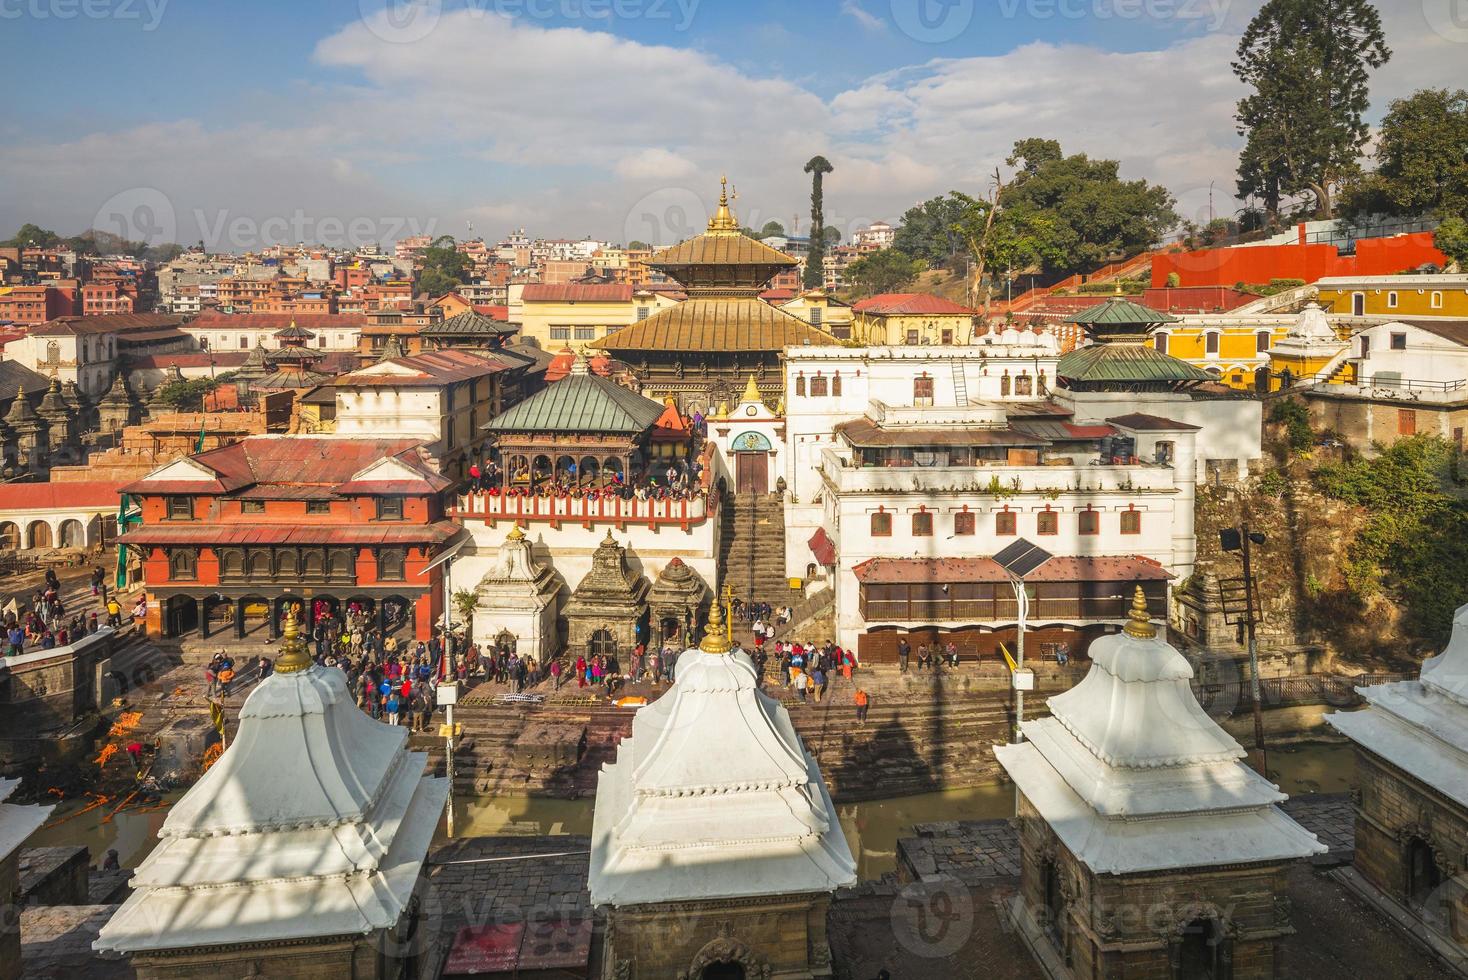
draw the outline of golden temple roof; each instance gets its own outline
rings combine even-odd
[[[726,178],[721,178],[722,185],[718,208],[708,222],[708,229],[705,233],[654,254],[647,262],[648,267],[660,269],[675,269],[702,265],[721,266],[769,266],[769,279],[781,268],[798,265],[797,259],[745,235],[731,209]]]
[[[829,334],[812,327],[803,320],[757,299],[745,297],[695,297],[621,329],[601,340],[595,346],[610,351],[662,350],[681,351],[717,351],[724,352],[781,350],[789,346],[837,344],[837,340]]]

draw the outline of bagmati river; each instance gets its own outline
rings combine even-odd
[[[1014,793],[1012,786],[996,784],[836,806],[842,826],[864,879],[874,879],[895,868],[896,840],[911,835],[914,824],[954,820],[997,819],[1013,815]],[[507,836],[590,835],[593,800],[563,800],[520,797],[483,797],[456,804],[456,834],[460,836],[503,835]],[[30,846],[87,844],[95,867],[109,848],[117,848],[122,866],[135,867],[151,850],[168,811],[122,812],[109,820],[107,806],[65,820],[83,804],[61,804],[49,825],[32,836]],[[1269,755],[1271,776],[1290,796],[1346,792],[1354,782],[1354,754],[1350,745],[1316,743],[1272,750]]]

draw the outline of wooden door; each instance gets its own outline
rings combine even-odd
[[[768,493],[768,455],[763,452],[736,453],[736,493]]]

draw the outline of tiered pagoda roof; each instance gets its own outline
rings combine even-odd
[[[663,414],[664,406],[633,391],[606,377],[591,373],[585,359],[579,359],[572,365],[572,374],[555,382],[491,420],[482,428],[493,433],[587,433],[639,435],[651,428]]]
[[[1185,390],[1213,379],[1204,371],[1156,349],[1149,341],[1149,331],[1160,325],[1178,322],[1170,315],[1117,296],[1069,317],[1065,321],[1083,327],[1094,342],[1065,354],[1057,364],[1057,373],[1070,388],[1083,390]]]
[[[1123,632],[1096,639],[1089,650],[1093,666],[1079,685],[1048,700],[1049,717],[1023,722],[1024,742],[995,748],[996,756],[1021,791],[1070,852],[1096,874],[1127,874],[1212,866],[1285,861],[1323,852],[1326,848],[1278,808],[1287,796],[1244,764],[1245,750],[1202,710],[1189,685],[1194,672],[1185,658],[1156,634],[1138,586],[1130,621]]]
[[[726,182],[717,209],[705,233],[656,254],[646,264],[677,279],[686,289],[688,300],[614,332],[595,345],[610,352],[658,351],[665,352],[732,352],[775,351],[796,345],[830,345],[838,342],[830,335],[759,299],[760,290],[780,271],[799,263],[793,258],[743,234],[731,210]]]

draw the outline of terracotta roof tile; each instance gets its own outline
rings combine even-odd
[[[919,293],[889,293],[879,294],[852,304],[855,311],[881,315],[916,315],[927,314],[976,315],[975,310],[935,295]]]
[[[532,283],[525,286],[522,295],[523,302],[631,302],[633,295],[633,286],[626,284],[579,284],[575,283],[557,284]]]
[[[102,481],[82,482],[12,483],[0,484],[0,511],[24,510],[29,511],[53,509],[116,509],[119,505],[122,482]]]

